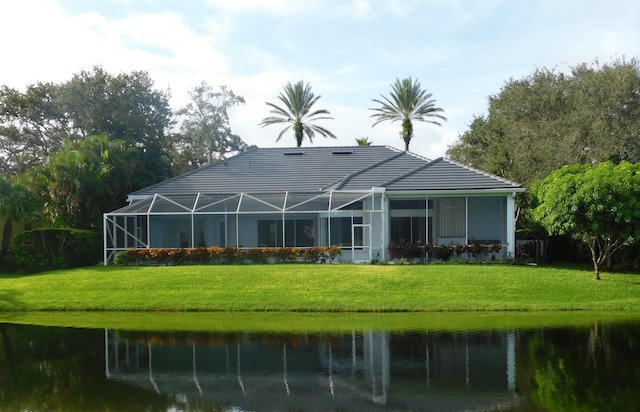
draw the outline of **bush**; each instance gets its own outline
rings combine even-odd
[[[213,246],[208,248],[210,262],[211,261],[215,263],[216,262],[222,257],[223,253],[223,248],[221,248],[217,246]]]
[[[325,252],[325,248],[317,246],[315,247],[311,247],[304,250],[301,255],[305,262],[314,263],[327,258],[327,254]]]
[[[205,264],[209,262],[210,257],[209,250],[204,247],[193,248],[187,249],[187,259],[193,263],[201,264]]]
[[[451,244],[449,245],[440,245],[433,248],[433,250],[434,258],[442,260],[444,262],[448,262],[455,250],[455,247]]]
[[[222,255],[226,263],[242,263],[244,258],[244,251],[236,247],[227,247],[222,250]]]
[[[14,252],[16,262],[25,269],[34,271],[78,267],[95,265],[101,260],[102,250],[102,233],[95,231],[67,228],[39,228],[20,233],[15,237]]]
[[[296,261],[301,254],[301,250],[299,248],[291,247],[281,247],[277,248],[272,248],[274,254],[273,256],[277,262],[292,262]]]
[[[268,249],[258,248],[253,248],[248,250],[246,254],[248,259],[254,263],[267,263],[269,254],[268,255],[269,251]]]
[[[342,255],[342,250],[339,246],[332,245],[327,248],[326,252],[328,255],[330,261],[332,262],[337,257]]]
[[[129,265],[129,258],[126,251],[120,251],[118,252],[117,252],[114,258],[114,264],[120,266],[125,266]]]

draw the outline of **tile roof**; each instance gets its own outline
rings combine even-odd
[[[333,189],[340,190],[369,190],[373,187],[384,187],[386,191],[443,190],[522,189],[521,185],[480,171],[444,158],[430,160],[415,154],[386,146],[355,146],[351,147],[255,148],[251,149],[226,159],[134,192],[131,196],[142,196],[155,194],[172,195],[192,194],[200,192],[208,194],[245,192],[261,193],[291,191],[310,192]]]

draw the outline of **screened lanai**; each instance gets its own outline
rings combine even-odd
[[[317,192],[290,192],[210,194],[198,193],[187,195],[165,195],[157,194],[133,201],[130,205],[104,215],[104,262],[110,262],[117,252],[131,249],[208,247],[215,246],[224,247],[233,246],[244,249],[263,247],[305,247],[338,245],[343,251],[342,260],[353,261],[368,261],[383,251],[383,194],[375,190],[363,191],[330,191]]]

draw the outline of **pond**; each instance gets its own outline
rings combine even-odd
[[[220,328],[197,330],[176,327],[153,329],[147,327],[115,328],[113,318],[103,328],[58,327],[0,323],[0,410],[231,411],[569,411],[640,411],[640,319],[582,315],[574,322],[544,321],[544,317],[505,315],[499,323],[473,314],[452,316],[425,314],[421,317],[439,317],[438,327],[409,327],[420,322],[402,322],[403,314],[386,319],[402,327],[374,327],[370,318],[327,316],[336,320],[324,329],[312,320],[319,316],[292,316],[292,326],[265,327],[279,315],[251,315],[250,322],[238,322],[236,329],[225,315],[209,315],[211,319],[220,316]],[[153,325],[153,315],[146,314],[144,324]],[[162,314],[157,317],[167,319],[173,315]]]

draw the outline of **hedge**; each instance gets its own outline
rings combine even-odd
[[[101,260],[102,250],[102,238],[101,233],[96,231],[67,228],[39,228],[20,233],[15,238],[13,251],[17,264],[30,271],[35,271],[96,265]]]
[[[254,248],[245,250],[234,247],[212,247],[166,249],[159,248],[143,249],[134,249],[118,252],[113,260],[116,265],[173,264],[204,264],[227,263],[241,263],[247,260],[253,263],[266,263],[271,259],[276,262],[294,262],[301,258],[305,261],[311,263],[326,260],[330,262],[342,254],[342,250],[338,246],[320,247],[314,247],[306,249],[291,247],[276,247]]]

